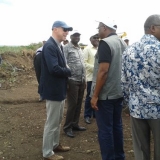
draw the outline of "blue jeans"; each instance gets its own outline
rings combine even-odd
[[[99,110],[95,112],[96,116],[96,119],[98,127],[98,138],[101,152],[102,160],[124,160],[125,158],[123,147],[123,137],[122,120],[121,116],[122,108],[122,98],[118,98],[120,99],[106,100],[99,100],[97,104],[99,109]]]
[[[91,99],[90,95],[91,89],[92,81],[88,81],[87,84],[87,92],[85,101],[84,114],[84,118],[88,117],[91,118],[92,116],[95,117],[95,113],[94,109],[92,109],[90,101],[91,101]]]

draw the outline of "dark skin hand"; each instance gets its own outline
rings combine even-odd
[[[99,66],[99,68],[97,76],[96,84],[95,88],[91,101],[91,105],[94,110],[98,110],[98,108],[97,103],[99,94],[102,88],[106,81],[109,68],[110,64],[108,63],[100,63]]]

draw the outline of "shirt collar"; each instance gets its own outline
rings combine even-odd
[[[72,42],[69,43],[70,47],[77,48],[81,49],[80,48],[79,44],[78,47],[75,47],[72,43]]]
[[[98,48],[98,46],[96,47],[95,48],[92,44],[92,48],[97,50]]]

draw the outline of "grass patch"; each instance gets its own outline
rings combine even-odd
[[[35,44],[37,43],[33,43],[27,46],[0,46],[0,54],[11,53],[15,53],[16,54],[20,53],[24,50],[31,50],[36,51],[39,47],[43,46],[42,45],[41,41],[40,43]]]

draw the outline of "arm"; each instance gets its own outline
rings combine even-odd
[[[46,46],[48,47],[44,48],[44,55],[48,69],[51,75],[52,74],[53,74],[59,77],[67,77],[71,76],[71,72],[69,68],[60,66],[58,60],[57,52],[55,48],[52,46]]]
[[[102,41],[100,41],[98,52],[99,60],[99,67],[96,80],[96,84],[95,88],[91,101],[91,105],[93,109],[98,110],[98,108],[97,103],[100,92],[107,79],[107,76],[109,69],[111,61],[111,51],[109,46],[106,42]]]
[[[122,56],[122,65],[121,80],[121,85],[123,93],[124,99],[128,106],[129,96],[129,81],[127,75],[127,64],[126,66],[127,62],[127,58],[126,51],[125,51]]]
[[[98,72],[97,77],[95,89],[93,95],[91,102],[92,108],[96,110],[98,110],[97,103],[99,94],[102,88],[106,81],[109,67],[111,65],[108,63],[100,63]]]

